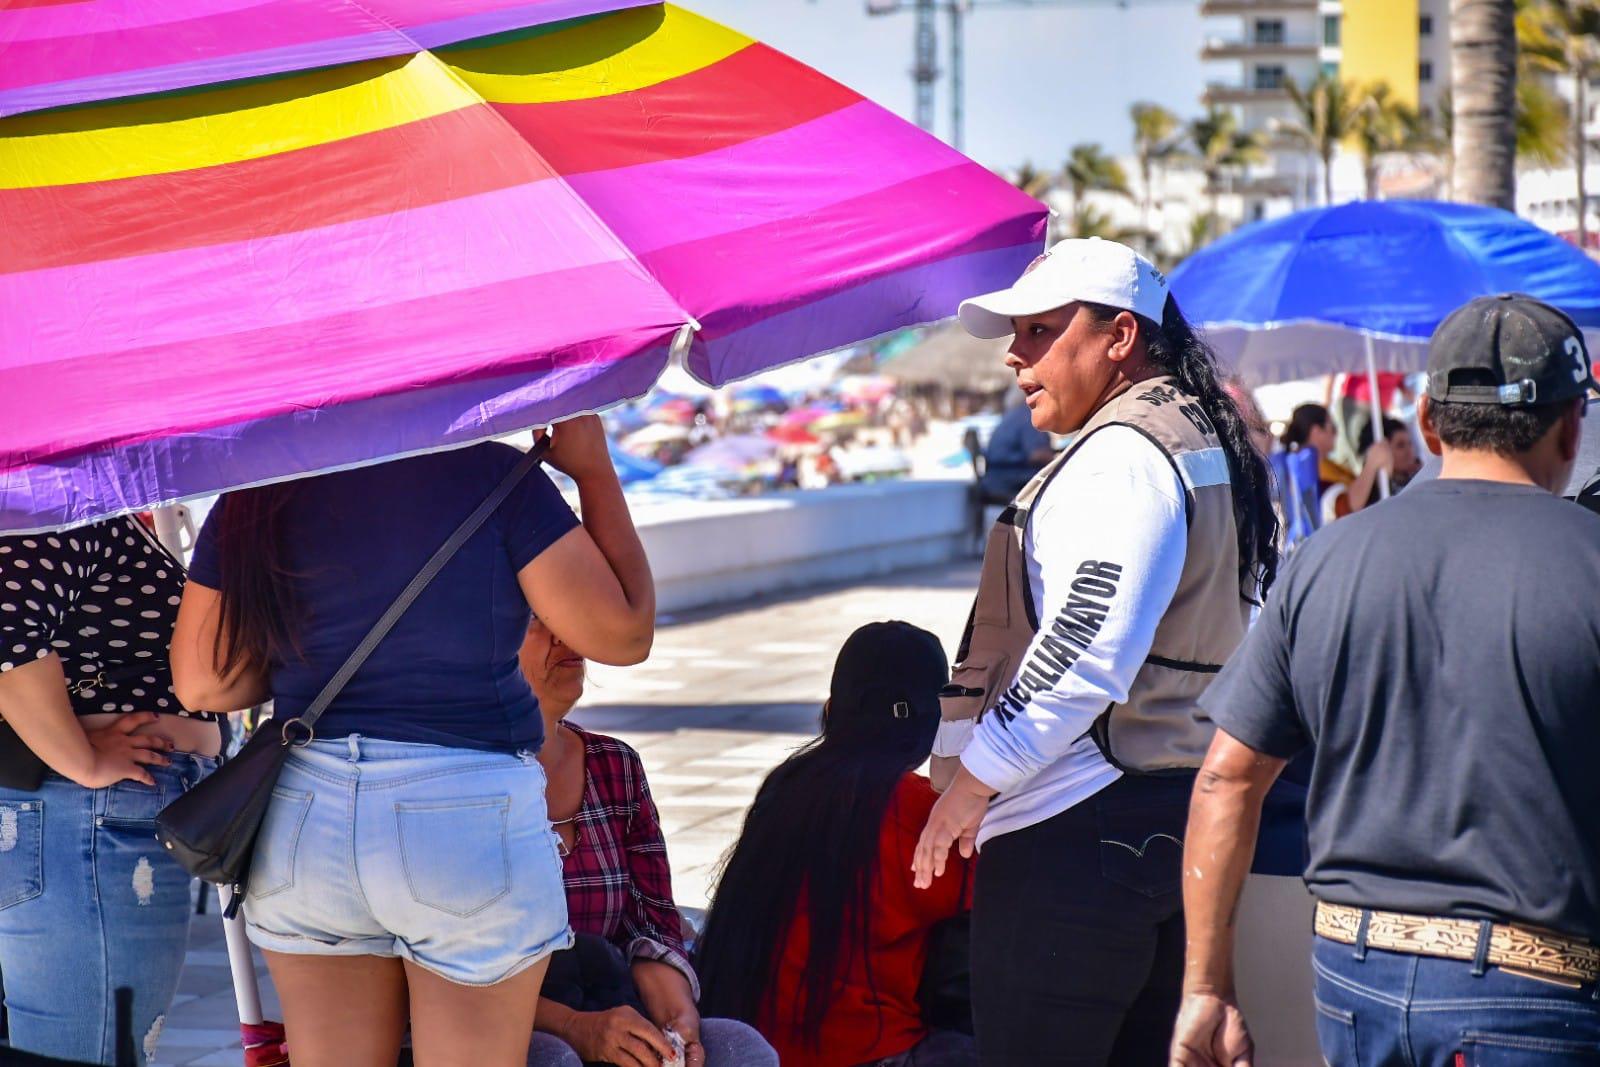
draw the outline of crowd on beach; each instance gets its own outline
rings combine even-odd
[[[1296,409],[1276,442],[1247,393],[1228,381],[1151,264],[1114,241],[1063,241],[1009,288],[964,302],[959,320],[976,337],[1006,337],[1026,417],[997,433],[986,474],[1012,474],[960,643],[890,619],[857,629],[838,651],[815,737],[765,777],[704,915],[678,909],[645,760],[624,742],[574,723],[589,662],[634,665],[649,656],[657,623],[652,578],[599,417],[557,425],[536,465],[510,445],[487,443],[226,494],[183,565],[136,515],[0,540],[0,969],[10,1051],[84,1064],[153,1061],[185,955],[192,875],[156,843],[157,816],[181,796],[224,796],[230,714],[270,703],[288,752],[255,839],[240,912],[278,990],[287,1029],[251,1062],[376,1067],[392,1064],[885,1067],[1247,1065],[1254,1054],[1231,963],[1241,888],[1255,858],[1263,804],[1281,775],[1304,786],[1303,873],[1316,901],[1317,1032],[1330,1065],[1600,1062],[1600,596],[1600,517],[1561,497],[1573,477],[1594,382],[1582,334],[1559,310],[1514,294],[1473,301],[1439,327],[1414,429],[1443,467],[1423,482],[1412,425],[1386,421],[1340,449],[1340,401]],[[1322,530],[1285,552],[1283,496],[1271,455],[1315,454]],[[436,553],[443,561],[374,646],[362,640]]]

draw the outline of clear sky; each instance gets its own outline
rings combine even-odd
[[[1196,0],[1076,0],[1060,6],[980,6],[966,18],[966,152],[989,166],[1010,167],[1029,159],[1041,167],[1059,165],[1075,142],[1097,141],[1113,152],[1127,152],[1130,142],[1129,105],[1142,99],[1162,103],[1186,118],[1198,112],[1205,71],[1198,55],[1204,34]],[[912,115],[912,14],[868,17],[865,0],[680,0],[689,8],[747,33],[819,69],[909,119]],[[948,78],[940,78],[936,108],[937,134],[948,138]],[[948,20],[939,16],[941,71],[948,65]]]

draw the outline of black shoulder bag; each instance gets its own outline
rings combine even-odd
[[[259,726],[237,755],[157,815],[157,839],[182,867],[204,881],[233,887],[226,915],[231,919],[241,904],[256,840],[276,782],[293,746],[302,748],[314,738],[314,724],[426,586],[549,450],[547,437],[536,444],[494,490],[433,555],[364,638],[303,714],[289,720],[270,719]]]

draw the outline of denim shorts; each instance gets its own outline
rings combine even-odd
[[[482,986],[508,979],[571,943],[557,840],[547,817],[544,771],[531,753],[514,755],[351,737],[315,741],[293,752],[274,790],[252,861],[244,908],[250,940],[264,950],[303,955],[372,955],[403,958],[457,984]]]

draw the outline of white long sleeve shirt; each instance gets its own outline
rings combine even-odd
[[[1126,700],[1133,680],[1150,653],[1156,630],[1177,588],[1188,548],[1184,486],[1171,462],[1156,445],[1133,428],[1114,425],[1096,432],[1065,465],[1036,502],[1026,539],[1029,582],[1041,627],[1012,682],[1028,694],[1019,701],[1002,700],[979,721],[960,759],[970,773],[999,792],[980,827],[979,842],[1044,821],[1096,794],[1119,776],[1087,732],[1107,707]],[[1039,661],[1062,664],[1065,671],[1040,672],[1027,667]]]

